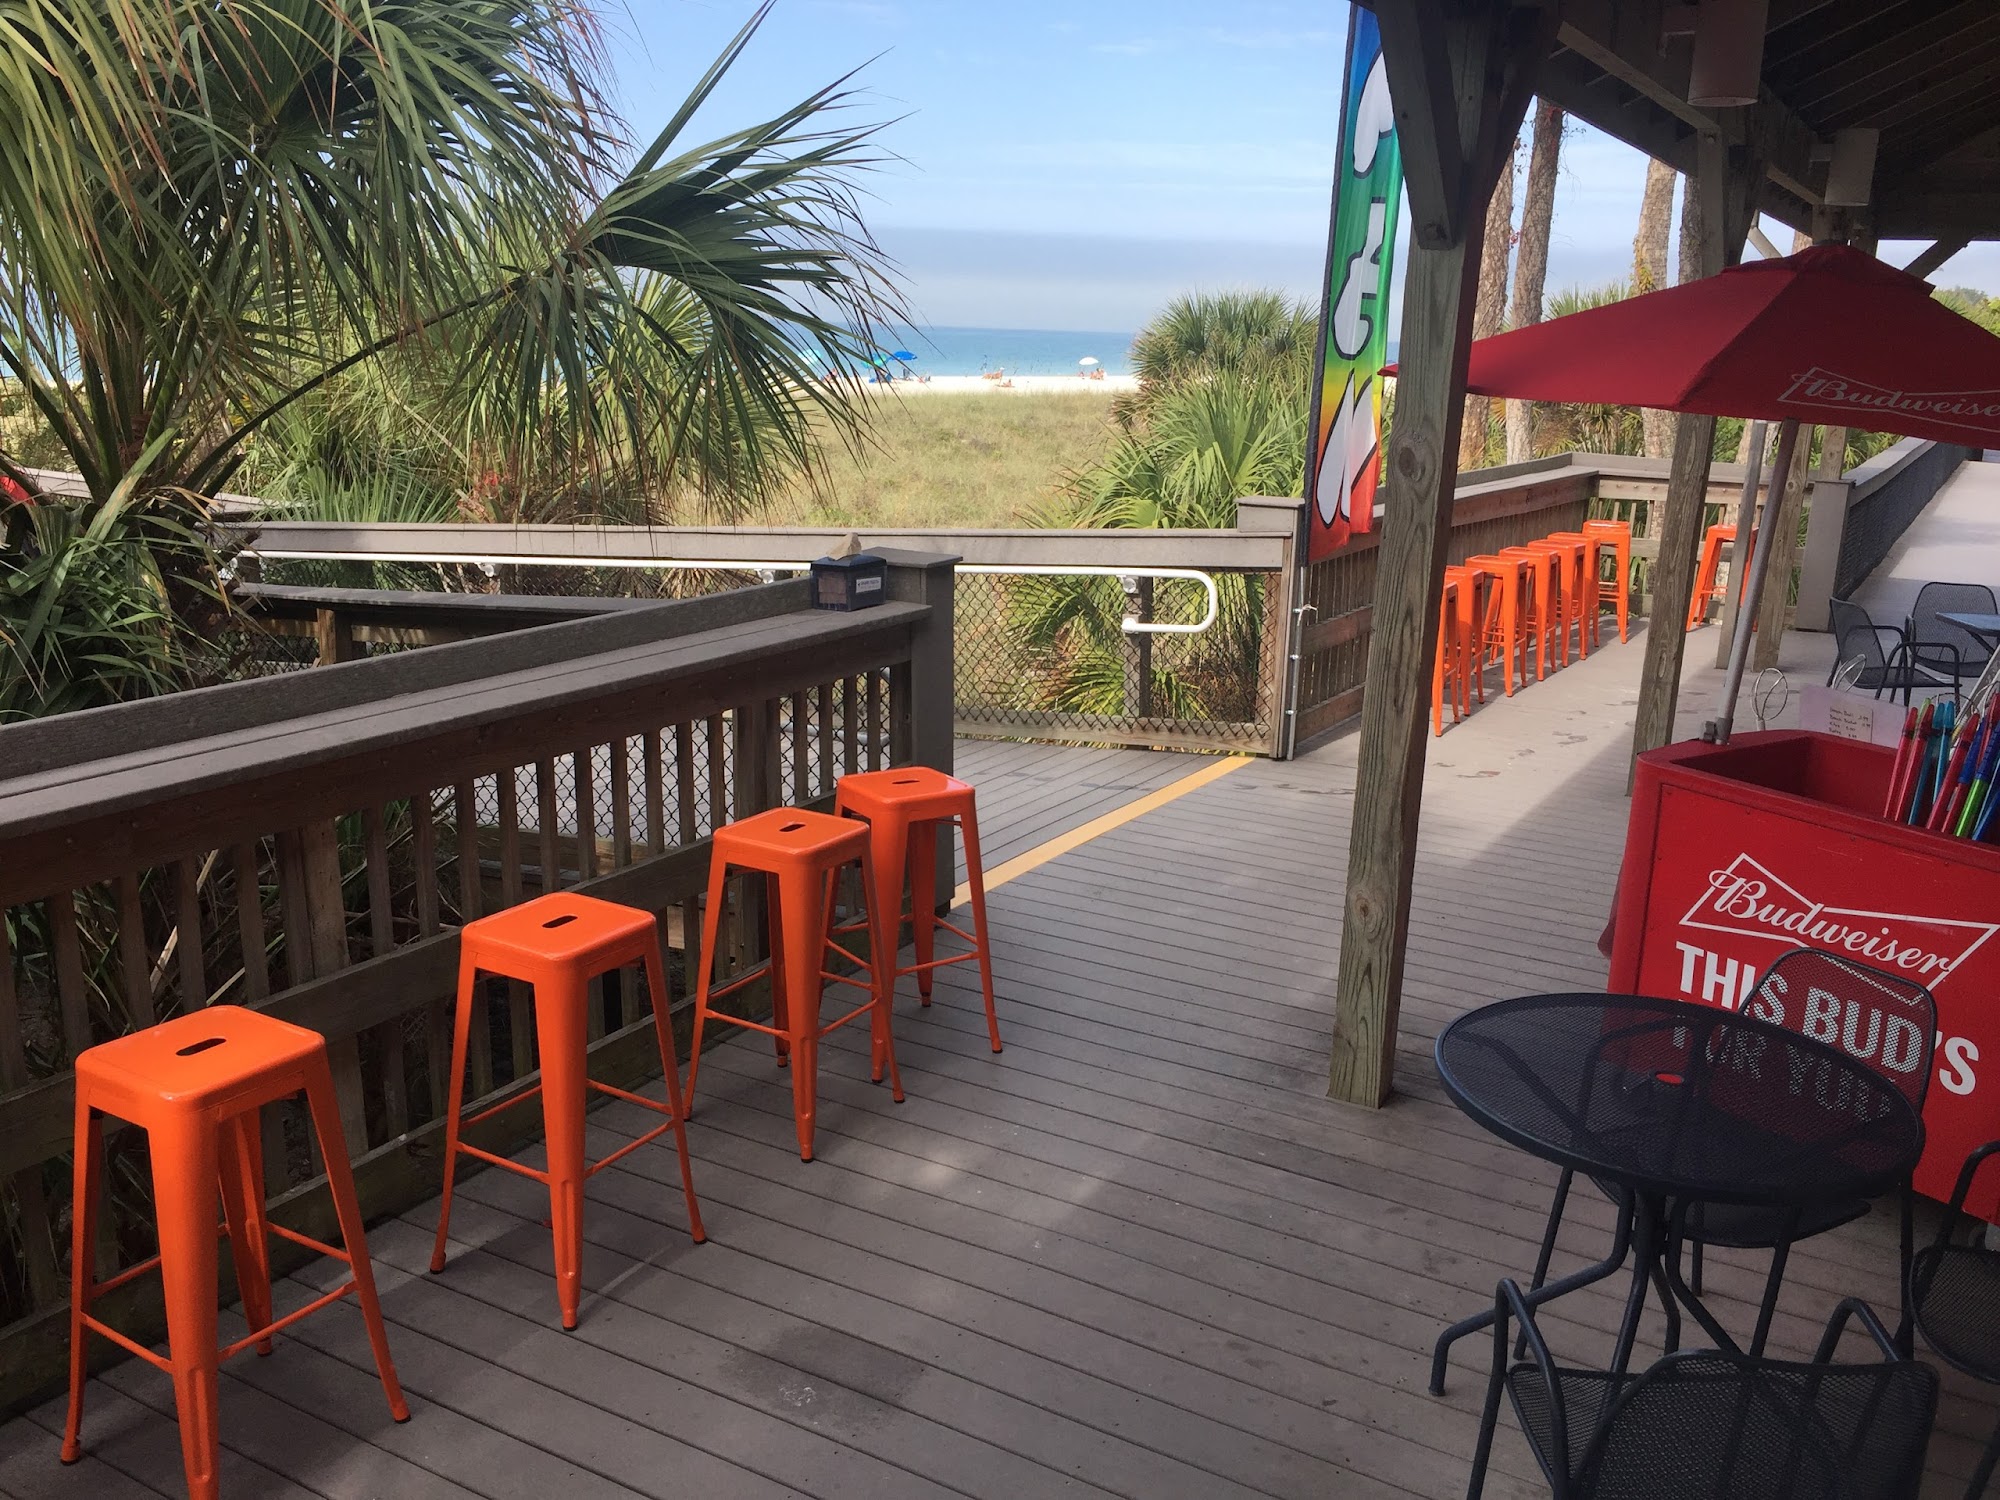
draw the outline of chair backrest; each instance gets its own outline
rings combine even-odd
[[[1802,948],[1787,951],[1772,963],[1744,1005],[1745,1013],[1840,1048],[1869,1065],[1922,1112],[1931,1076],[1936,1032],[1936,1001],[1927,987],[1902,974],[1883,971],[1825,950]]]
[[[1865,609],[1849,600],[1835,598],[1829,600],[1830,625],[1836,640],[1836,659],[1845,662],[1860,657],[1865,665],[1855,686],[1878,687],[1888,663],[1873,623]]]
[[[1666,1356],[1623,1391],[1603,1428],[1591,1439],[1575,1477],[1574,1493],[1600,1500],[1907,1500],[1917,1494],[1937,1400],[1938,1376],[1927,1364],[1898,1360],[1861,1364],[1811,1364],[1751,1359],[1707,1350]]]
[[[1983,661],[1991,652],[1981,641],[1958,625],[1940,618],[1943,613],[1996,613],[1995,593],[1985,584],[1934,582],[1925,584],[1920,590],[1910,618],[1910,631],[1913,644],[1947,644],[1957,648],[1967,661]]]

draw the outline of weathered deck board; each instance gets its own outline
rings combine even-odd
[[[868,1083],[859,1033],[842,1033],[824,1049],[817,1162],[797,1162],[786,1082],[755,1038],[711,1054],[690,1135],[711,1243],[689,1244],[666,1149],[643,1151],[593,1181],[585,1216],[587,1302],[575,1335],[555,1330],[545,1203],[534,1184],[489,1171],[464,1183],[447,1273],[425,1274],[434,1207],[376,1227],[371,1240],[413,1422],[388,1422],[352,1312],[305,1321],[273,1359],[232,1363],[224,1380],[231,1495],[764,1495],[1455,1496],[1463,1492],[1487,1343],[1460,1345],[1446,1398],[1423,1391],[1434,1333],[1531,1266],[1555,1173],[1483,1133],[1443,1098],[1428,1058],[1436,1030],[1468,1006],[1505,994],[1603,983],[1596,947],[1623,842],[1625,752],[1639,651],[1636,640],[1486,710],[1432,745],[1394,1104],[1373,1114],[1328,1103],[1324,1078],[1355,747],[1340,740],[1293,764],[1253,763],[1017,878],[991,896],[1005,1054],[989,1053],[972,969],[944,970],[928,1012],[905,989],[897,1024],[907,1103]],[[962,741],[959,771],[980,787],[990,866],[1193,770],[1188,757]],[[55,1467],[55,1407],[0,1430],[0,1494],[175,1494],[178,1462],[164,1380],[129,1364],[94,1388],[86,1468]],[[1856,1292],[1893,1311],[1893,1219],[1880,1215],[1796,1250],[1773,1345],[1803,1353],[1835,1299]],[[1990,1392],[1950,1374],[1926,1496],[1957,1493],[1995,1416]],[[1559,1354],[1589,1361],[1607,1352],[1624,1288],[1608,1282],[1550,1307],[1544,1324]],[[1727,1324],[1747,1329],[1762,1282],[1760,1256],[1712,1256],[1708,1299]],[[1609,1205],[1580,1189],[1563,1236],[1566,1262],[1591,1253],[1609,1237]],[[1498,1500],[1541,1493],[1523,1444],[1503,1430],[1488,1493]],[[615,1103],[592,1115],[593,1150],[642,1128],[637,1110]],[[1684,709],[1709,712],[1714,675],[1690,671]],[[1810,674],[1818,642],[1787,649]],[[324,1269],[283,1288],[295,1302]]]

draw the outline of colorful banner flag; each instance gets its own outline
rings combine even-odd
[[[1351,9],[1341,130],[1320,333],[1320,378],[1313,393],[1306,485],[1311,515],[1309,557],[1316,560],[1341,548],[1352,533],[1370,531],[1380,468],[1381,367],[1387,362],[1389,293],[1402,179],[1400,155],[1376,15],[1357,6]]]

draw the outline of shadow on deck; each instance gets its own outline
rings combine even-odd
[[[1435,1333],[1531,1265],[1555,1173],[1481,1132],[1441,1095],[1428,1054],[1437,1029],[1465,1008],[1504,994],[1602,985],[1597,949],[1625,832],[1625,762],[1641,645],[1636,638],[1476,716],[1431,746],[1395,1103],[1373,1114],[1328,1103],[1323,1094],[1355,745],[1347,738],[1289,764],[1255,761],[1014,878],[991,897],[1005,1054],[987,1053],[973,971],[944,970],[930,1011],[904,997],[897,1025],[907,1104],[870,1085],[857,1035],[842,1032],[823,1062],[817,1162],[796,1160],[786,1087],[754,1038],[712,1052],[690,1133],[710,1243],[688,1244],[669,1147],[639,1153],[593,1181],[585,1214],[587,1295],[578,1332],[557,1331],[545,1214],[533,1184],[488,1171],[464,1183],[448,1271],[424,1275],[435,1205],[377,1226],[370,1239],[413,1422],[390,1424],[352,1311],[302,1323],[272,1359],[232,1361],[224,1373],[225,1493],[231,1496],[1043,1496],[1458,1496],[1464,1488],[1487,1344],[1462,1343],[1445,1399],[1423,1393]],[[91,1387],[86,1464],[58,1468],[53,1405],[0,1430],[0,1493],[99,1500],[181,1491],[167,1382],[129,1361]],[[960,769],[981,788],[990,867],[1200,766],[1190,757],[966,742]],[[1855,1292],[1893,1308],[1893,1217],[1881,1214],[1795,1251],[1774,1346],[1803,1353],[1834,1300]],[[1927,1494],[1957,1493],[1994,1416],[1987,1393],[1949,1374]],[[1610,1282],[1554,1304],[1544,1323],[1558,1354],[1585,1362],[1606,1354],[1624,1288]],[[1713,1254],[1709,1300],[1732,1328],[1751,1324],[1762,1258]],[[1543,1494],[1525,1447],[1510,1429],[1497,1441],[1491,1496]],[[1610,1234],[1606,1204],[1573,1206],[1563,1255],[1593,1254]],[[637,1110],[615,1103],[592,1116],[593,1153],[643,1128]],[[1690,673],[1689,707],[1704,712],[1710,674]],[[1819,643],[1793,637],[1803,675]]]

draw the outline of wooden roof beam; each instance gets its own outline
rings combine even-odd
[[[1663,49],[1665,0],[1565,0],[1558,42],[1658,105],[1700,134],[1713,134],[1734,145],[1746,144],[1745,110],[1703,110],[1686,102],[1691,51],[1685,44]],[[1768,178],[1792,198],[1812,208],[1821,205],[1821,193],[1812,186],[1811,152],[1816,136],[1790,108],[1768,93],[1759,105],[1762,157]]]
[[[1911,260],[1903,269],[1910,274],[1926,280],[1940,267],[1969,243],[1969,239],[1965,237],[1951,237],[1937,240]]]

